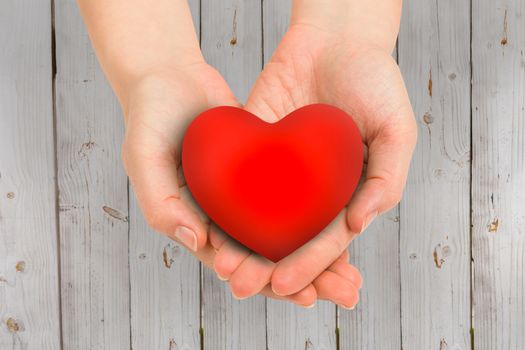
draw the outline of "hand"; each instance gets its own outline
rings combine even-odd
[[[215,251],[208,241],[213,241],[221,246],[222,263],[236,261],[236,256],[229,257],[224,253],[231,240],[214,233],[213,225],[209,225],[207,219],[192,200],[179,170],[182,134],[192,118],[207,109],[217,105],[238,105],[223,79],[214,69],[204,63],[187,1],[158,0],[153,7],[150,1],[142,0],[130,2],[125,0],[77,0],[100,63],[121,104],[126,120],[126,134],[123,146],[123,159],[139,202],[147,220],[153,228],[174,238],[188,247],[202,261],[209,267],[213,262]],[[327,287],[344,284],[343,272],[338,275],[328,272],[320,274],[316,281],[316,289],[309,283],[300,291],[285,298],[301,305],[310,305],[319,297],[337,301],[338,291]],[[348,256],[342,253],[340,262],[332,264],[333,271],[352,269],[344,260]],[[261,294],[277,298],[268,285],[262,284]],[[206,231],[215,239],[207,240]],[[312,9],[308,6],[298,6],[302,9]]]
[[[126,118],[126,130],[122,154],[126,170],[129,176],[139,203],[147,221],[152,228],[167,235],[181,243],[191,250],[196,257],[209,267],[213,265],[215,250],[207,239],[208,232],[215,246],[222,247],[221,251],[222,261],[232,261],[239,257],[233,247],[239,247],[234,241],[220,232],[214,225],[210,225],[209,220],[194,201],[186,186],[180,167],[180,153],[183,135],[187,126],[200,112],[218,105],[226,105],[239,106],[227,85],[217,71],[203,62],[198,62],[184,67],[150,73],[129,84],[125,100],[129,102],[123,107]],[[300,305],[307,306],[313,304],[318,297],[339,301],[337,291],[329,290],[327,281],[341,285],[349,283],[344,274],[336,275],[331,272],[323,272],[314,286],[309,283],[292,295],[281,297],[274,294],[268,284],[268,278],[264,277],[264,284],[258,285],[256,293],[279,299],[286,299]],[[352,269],[345,260],[348,256],[341,253],[341,258],[332,265],[335,270],[347,271]],[[247,282],[258,284],[262,276],[251,274]],[[355,278],[354,273],[348,273],[349,278]],[[249,263],[242,265],[249,270]]]
[[[401,197],[416,139],[416,127],[411,106],[398,66],[390,55],[389,40],[373,41],[360,41],[355,36],[303,22],[292,24],[253,88],[245,107],[249,111],[270,121],[276,121],[299,107],[313,103],[326,103],[339,107],[353,117],[360,131],[365,147],[365,157],[364,180],[354,195],[347,208],[320,234],[286,258],[274,264],[243,249],[233,249],[227,245],[220,247],[214,260],[217,273],[230,280],[233,292],[238,295],[247,296],[257,293],[259,286],[270,280],[273,291],[278,295],[289,295],[300,290],[313,281],[315,288],[339,289],[345,302],[338,302],[343,306],[354,305],[360,281],[354,284],[338,284],[323,278],[322,286],[318,285],[321,275],[327,271],[347,277],[359,274],[347,265],[342,271],[333,265],[354,237],[365,229],[375,217],[396,205]],[[263,276],[258,285],[248,284],[253,275]]]

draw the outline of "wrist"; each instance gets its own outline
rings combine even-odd
[[[154,72],[173,70],[204,61],[192,20],[191,14],[186,0],[156,0],[154,7],[148,0],[136,0],[131,7],[128,0],[77,0],[92,42],[100,63],[115,92],[121,101],[130,85],[135,81]]]
[[[340,41],[350,41],[359,46],[365,45],[391,52],[394,48],[398,33],[401,13],[401,0],[332,0],[328,6],[325,0],[293,0],[292,9],[291,25],[311,25],[325,32]]]
[[[166,94],[173,94],[172,98],[176,100],[179,92],[184,90],[191,91],[194,96],[200,95],[203,84],[202,72],[209,70],[209,66],[203,60],[190,63],[185,65],[181,64],[166,65],[146,70],[141,74],[137,74],[129,78],[126,84],[119,92],[118,96],[125,121],[127,122],[130,110],[139,105],[145,100],[155,100],[162,96],[167,99]]]

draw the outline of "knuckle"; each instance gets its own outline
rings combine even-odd
[[[343,238],[338,234],[336,233],[330,233],[323,236],[326,243],[329,247],[329,251],[331,251],[342,252],[345,248],[346,250],[346,245]]]

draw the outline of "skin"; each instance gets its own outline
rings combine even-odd
[[[214,268],[220,279],[228,280],[234,297],[245,298],[259,293],[273,298],[287,300],[303,306],[312,306],[317,299],[326,299],[346,308],[353,308],[357,302],[362,279],[357,269],[348,263],[347,246],[375,217],[394,206],[400,200],[416,138],[416,129],[412,111],[399,69],[390,56],[398,31],[401,2],[396,0],[339,0],[328,6],[320,0],[294,0],[291,24],[281,43],[254,86],[245,106],[240,105],[219,73],[205,62],[199,47],[186,0],[157,0],[154,7],[147,0],[78,0],[79,4],[98,58],[121,104],[126,123],[126,132],[122,150],[122,158],[142,210],[151,227],[186,245],[207,267]],[[349,204],[328,227],[310,242],[276,264],[249,251],[232,240],[209,221],[190,195],[180,169],[180,150],[185,128],[202,111],[218,105],[229,105],[242,107],[270,122],[276,121],[295,109],[307,104],[318,102],[332,104],[352,115],[360,130],[365,145],[367,162],[362,183]]]

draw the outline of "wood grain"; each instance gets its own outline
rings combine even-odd
[[[196,350],[200,349],[200,311],[199,262],[186,249],[167,237],[152,231],[147,225],[133,194],[130,200],[130,256],[131,307],[132,349],[175,349]]]
[[[56,211],[56,185],[54,157],[52,79],[51,17],[49,1],[8,1],[0,3],[0,40],[2,47],[0,54],[0,348],[17,350],[36,349],[54,350],[60,348],[59,291]]]
[[[365,282],[356,311],[336,310],[332,304],[322,302],[310,311],[259,297],[241,301],[233,300],[227,284],[218,280],[213,272],[204,268],[180,246],[148,229],[132,193],[128,196],[128,186],[119,155],[123,129],[118,103],[99,68],[74,0],[54,0],[56,45],[53,53],[53,21],[51,0],[5,0],[0,5],[0,195],[0,349],[76,349],[258,349],[440,349],[524,349],[525,341],[524,253],[525,195],[525,0],[414,0],[405,2],[399,44],[399,61],[418,121],[419,139],[405,195],[400,207],[384,215],[350,246],[351,260],[362,272]],[[289,19],[290,1],[266,0],[190,0],[195,26],[202,29],[202,47],[207,61],[219,69],[242,102],[285,31]],[[56,60],[55,100],[53,96],[53,56]],[[56,111],[56,133],[53,124],[53,104]],[[198,330],[202,323],[204,344]],[[339,345],[334,333],[339,327]]]
[[[137,201],[130,185],[130,248],[129,252],[130,270],[132,349],[136,350],[163,349],[174,350],[178,349],[191,350],[201,350],[200,331],[200,272],[199,261],[183,247],[171,239],[153,231],[149,228],[142,214]],[[191,0],[190,4],[194,22],[198,34],[200,14],[199,0]]]
[[[470,149],[470,55],[469,0],[449,0],[437,1],[423,0],[405,2],[398,44],[399,63],[410,95],[418,125],[418,144],[412,163],[404,198],[400,206],[400,240],[402,343],[402,349],[470,349],[470,235],[469,231]]]
[[[237,97],[241,102],[245,101],[251,87],[262,67],[261,3],[256,0],[230,0],[218,2],[214,0],[201,0],[201,47],[207,62],[216,67],[226,80]],[[202,285],[202,323],[204,335],[204,345],[206,349],[222,350],[266,349],[266,322],[265,315],[266,307],[264,298],[260,296],[239,301],[232,297],[228,284],[217,279],[216,274],[207,268],[203,268]]]
[[[59,0],[55,2],[56,56],[57,67],[56,86],[57,147],[60,223],[61,275],[63,330],[63,349],[130,349],[130,322],[128,248],[128,201],[127,180],[121,164],[120,148],[123,132],[122,117],[116,99],[97,63],[75,1]]]
[[[483,0],[473,2],[472,51],[473,82],[472,89],[472,128],[473,154],[472,175],[473,251],[473,312],[474,342],[476,349],[523,349],[525,345],[525,273],[525,228],[525,166],[525,1],[494,1]]]
[[[206,61],[214,66],[224,77],[235,95],[240,102],[244,103],[252,86],[259,74],[262,66],[262,47],[261,0],[227,0],[218,2],[213,0],[202,0],[201,25],[201,47]]]
[[[340,349],[401,349],[400,316],[400,298],[399,245],[399,223],[398,208],[396,207],[375,220],[365,232],[354,240],[349,248],[350,256],[350,262],[359,269],[363,277],[364,283],[360,293],[360,301],[354,310],[346,310],[339,307],[338,324],[340,339]]]

